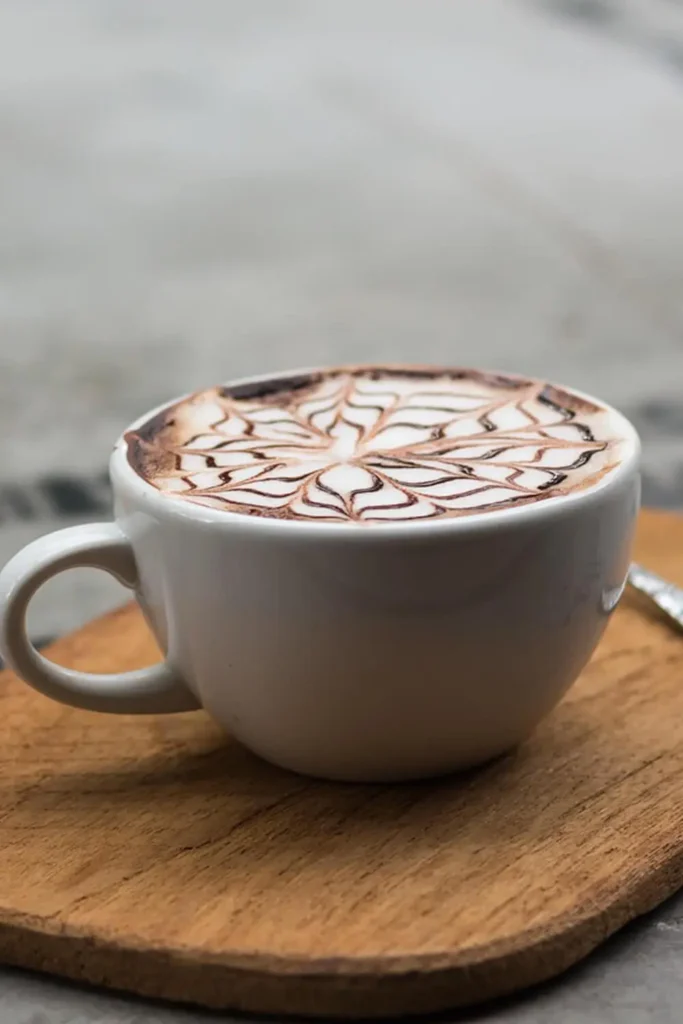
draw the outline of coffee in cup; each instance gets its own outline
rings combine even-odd
[[[619,465],[621,438],[608,410],[598,403],[540,381],[476,371],[381,366],[340,368],[205,390],[173,404],[126,435],[129,464],[145,480],[168,497],[231,513],[308,522],[335,522],[365,525],[458,517],[545,501],[590,487]]]

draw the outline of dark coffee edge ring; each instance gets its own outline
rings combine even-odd
[[[431,380],[445,377],[451,380],[477,379],[493,386],[505,387],[512,385],[521,387],[533,384],[535,379],[513,374],[508,375],[494,371],[479,370],[474,368],[421,364],[344,364],[301,371],[277,373],[242,383],[219,385],[217,390],[222,397],[240,400],[266,397],[273,393],[296,392],[327,379],[335,379],[341,376],[351,376],[377,381],[385,374],[411,380]]]
[[[216,389],[220,397],[237,400],[258,399],[262,400],[272,396],[295,393],[320,383],[325,379],[333,380],[341,376],[349,376],[377,381],[384,375],[411,380],[432,380],[444,378],[454,381],[471,380],[492,388],[509,389],[521,389],[537,385],[542,386],[542,393],[551,403],[568,409],[575,413],[598,414],[606,410],[601,403],[588,400],[571,389],[540,378],[498,371],[459,366],[416,364],[398,364],[384,363],[380,365],[350,364],[301,372],[277,374],[242,383],[219,385]],[[189,400],[208,389],[201,389],[188,396]],[[173,402],[169,405],[175,408],[180,403]]]

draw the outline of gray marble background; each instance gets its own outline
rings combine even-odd
[[[683,503],[683,3],[674,0],[202,0],[0,0],[0,419],[0,560],[51,527],[107,515],[109,496],[103,472],[112,440],[132,417],[172,395],[235,375],[322,362],[387,359],[469,363],[551,377],[606,397],[633,418],[645,438],[645,499],[674,508]],[[683,988],[683,902],[679,900],[561,981],[494,1014],[501,1021],[679,1022]],[[0,1022],[196,1021],[197,1015],[125,1001],[9,972],[0,975]],[[44,589],[32,614],[36,637],[53,636],[121,600],[120,590],[95,574],[74,573]]]

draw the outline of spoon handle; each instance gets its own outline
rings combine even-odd
[[[634,588],[648,596],[679,628],[683,630],[683,589],[669,582],[650,570],[645,568],[634,562],[630,568],[628,580]]]

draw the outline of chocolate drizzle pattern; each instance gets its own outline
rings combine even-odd
[[[208,389],[174,405],[126,436],[130,464],[144,479],[167,495],[234,513],[299,520],[375,523],[458,516],[533,502],[594,483],[617,462],[605,423],[607,413],[600,406],[541,382],[468,371],[358,368],[331,371],[237,387]]]

